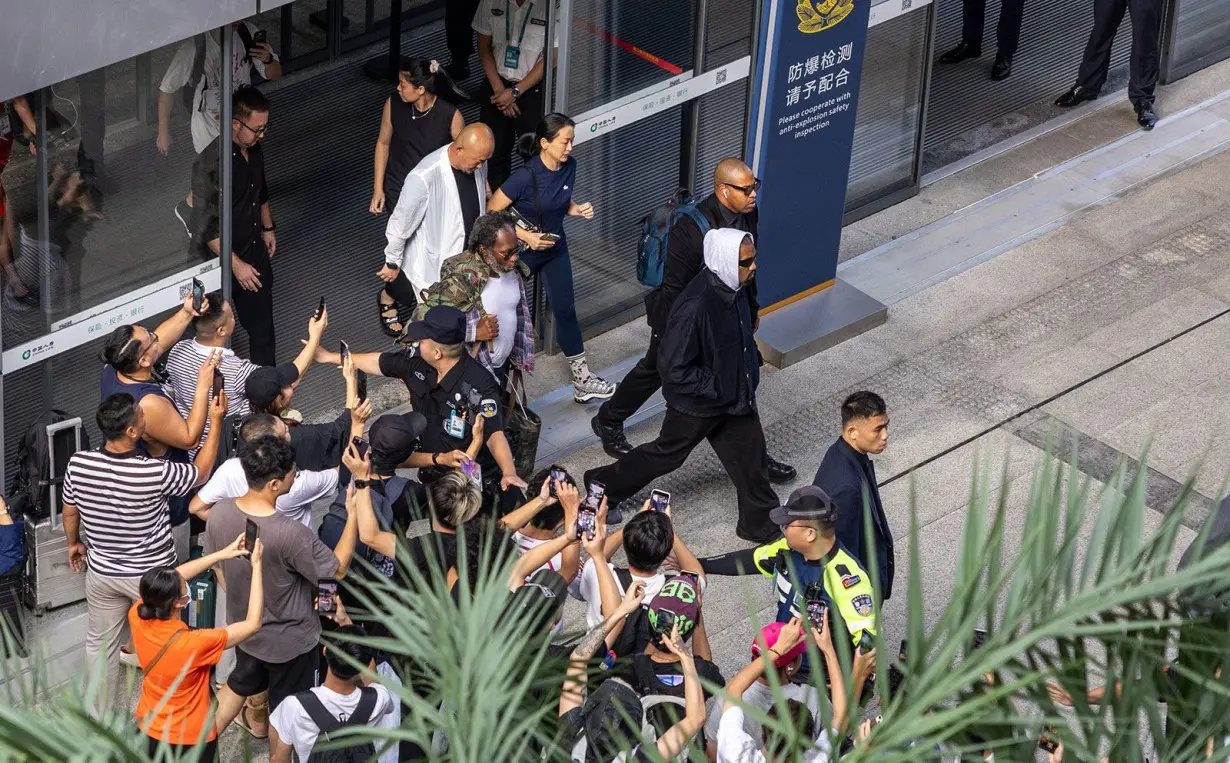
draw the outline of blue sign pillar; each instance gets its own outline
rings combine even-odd
[[[758,289],[760,304],[771,310],[833,284],[836,272],[864,52],[872,0],[796,0],[764,0],[748,148],[750,163],[763,184],[759,192]]]

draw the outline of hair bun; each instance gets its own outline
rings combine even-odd
[[[440,66],[437,60],[431,59],[428,66],[430,74],[435,74],[439,72]]]

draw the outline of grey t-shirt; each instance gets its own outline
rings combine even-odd
[[[251,518],[258,525],[258,533],[263,545],[264,610],[261,629],[242,645],[243,652],[267,663],[284,663],[318,647],[321,628],[313,603],[318,580],[335,578],[338,561],[332,550],[304,525],[280,513],[269,516],[249,516],[240,510],[232,498],[217,502],[210,511],[205,533],[204,552],[209,554],[227,546],[246,530],[246,519]],[[236,623],[246,618],[251,582],[251,565],[246,557],[221,562],[227,593],[227,623]]]

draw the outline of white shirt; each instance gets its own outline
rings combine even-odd
[[[499,278],[490,278],[485,285],[481,296],[484,312],[497,318],[499,327],[499,334],[491,343],[491,360],[493,367],[498,368],[503,365],[512,351],[518,326],[517,306],[520,302],[521,290],[518,272],[514,270],[503,273]]]
[[[400,267],[415,289],[416,295],[439,280],[442,261],[464,251],[466,234],[456,180],[448,157],[451,143],[429,154],[408,174],[386,228],[387,245],[384,251],[386,263]],[[473,174],[480,202],[486,201],[487,166],[485,162]],[[510,330],[515,333],[515,322]]]
[[[298,761],[307,761],[319,734],[319,730],[296,697],[292,695],[282,701],[272,713],[269,720],[281,739],[293,746]],[[369,727],[391,729],[398,727],[400,718],[399,706],[386,687],[373,683],[370,687],[376,690],[377,699],[368,723]],[[330,713],[341,720],[347,718],[356,710],[362,693],[357,689],[347,695],[341,695],[321,685],[311,690]],[[397,743],[392,743],[389,749],[379,756],[379,763],[395,763],[399,760]],[[381,749],[381,743],[376,741],[376,750]]]
[[[783,697],[801,702],[807,707],[813,718],[819,718],[820,708],[819,696],[814,686],[807,684],[786,683],[780,687]],[[744,693],[742,697],[743,703],[767,713],[774,703],[772,688],[767,684],[757,680]],[[719,695],[716,711],[709,713],[706,720],[705,731],[708,738],[716,739],[720,729],[721,709],[721,699]],[[753,740],[760,740],[762,727],[758,718],[744,713],[744,729]]]
[[[569,586],[569,593],[574,597],[586,602],[586,612],[587,628],[593,628],[604,620],[601,610],[601,601],[599,585],[593,559],[588,559],[584,564],[581,573]],[[659,572],[650,577],[642,577],[633,573],[632,578],[634,582],[640,580],[645,583],[644,602],[649,603],[659,591],[665,582],[665,575]],[[618,575],[614,574],[615,566],[608,563],[615,578],[616,587],[621,597],[625,592]]]
[[[524,78],[542,56],[545,47],[548,6],[549,0],[526,0],[520,8],[515,0],[481,0],[474,17],[472,27],[478,34],[492,37],[493,54],[498,72],[504,79],[515,82]],[[505,65],[509,42],[520,49],[515,67]]]
[[[279,512],[303,524],[311,529],[313,524],[311,511],[312,503],[335,493],[337,488],[339,476],[336,468],[320,471],[298,471],[289,491],[277,499],[276,508]],[[207,504],[212,505],[222,500],[239,498],[247,494],[249,489],[240,459],[234,456],[219,465],[209,480],[199,491],[198,497]]]
[[[721,717],[717,738],[717,763],[766,763],[766,759],[761,749],[761,742],[751,737],[744,728],[745,716],[744,710],[736,705],[724,710]],[[827,763],[830,759],[830,748],[827,734],[823,734],[816,741],[816,746],[804,753],[803,760],[807,763]]]
[[[190,124],[195,152],[199,154],[220,134],[220,116],[221,104],[219,94],[222,80],[221,71],[221,47],[212,34],[206,34],[204,66],[193,97],[193,108]],[[196,42],[190,37],[181,44],[168,67],[160,86],[160,91],[169,94],[177,93],[189,82],[196,53]],[[256,59],[247,59],[247,51],[238,33],[232,29],[232,82],[234,90],[251,85],[253,70],[264,78],[266,64]],[[253,24],[244,22],[251,34],[258,30]],[[272,60],[279,60],[275,53]]]

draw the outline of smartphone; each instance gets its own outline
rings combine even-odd
[[[352,442],[357,452],[360,459],[365,458],[370,449],[370,445],[363,437],[352,437]]]
[[[367,373],[360,369],[356,369],[356,386],[358,401],[362,402],[367,399],[368,379]]]
[[[826,602],[821,598],[816,600],[809,600],[806,605],[808,618],[812,626],[818,630],[823,627],[824,619],[827,608]]]
[[[219,369],[215,368],[213,371],[213,394],[215,397],[224,390],[224,377]]]
[[[250,554],[254,549],[255,543],[258,537],[258,525],[250,518],[246,520],[245,537],[245,548]]]
[[[566,482],[567,476],[566,472],[562,468],[552,467],[550,471],[550,478],[549,492],[552,497],[557,496],[557,486],[562,483]]]
[[[192,301],[192,306],[195,311],[199,313],[202,308],[205,291],[204,285],[198,278],[193,278],[191,287]]]
[[[595,512],[600,508],[605,491],[605,487],[603,483],[591,481],[588,486],[588,490],[585,505]]]
[[[675,624],[676,616],[674,612],[667,610],[660,610],[657,612],[655,632],[663,636],[669,636]]]
[[[319,580],[318,585],[317,610],[320,614],[331,615],[337,611],[336,600],[338,588],[338,583],[334,580]]]
[[[461,471],[475,484],[481,487],[482,483],[482,474],[481,467],[475,460],[467,459],[461,463]]]
[[[1051,736],[1055,733],[1054,727],[1048,724],[1046,727],[1046,733],[1040,737],[1038,747],[1047,752],[1052,753],[1056,752],[1058,747],[1058,741]]]
[[[268,39],[268,35],[267,31],[263,29],[258,29],[255,33],[252,38],[254,43],[258,44],[262,44],[266,43]]]
[[[558,242],[561,237],[559,234],[549,233],[542,233],[539,237],[543,240],[553,242]]]
[[[592,537],[596,526],[596,513],[589,509],[583,509],[579,512],[578,519],[578,535],[584,534],[589,537]]]
[[[318,307],[314,315],[314,320],[319,320],[323,316],[326,305],[325,299],[323,295],[320,298]]]
[[[343,364],[350,355],[350,349],[347,342],[343,340],[339,342],[339,360]]]
[[[974,629],[973,637],[970,649],[975,650],[981,647],[985,642],[988,635],[986,629]]]
[[[651,509],[655,511],[665,513],[670,504],[671,494],[667,491],[655,489],[651,491],[649,499]]]

